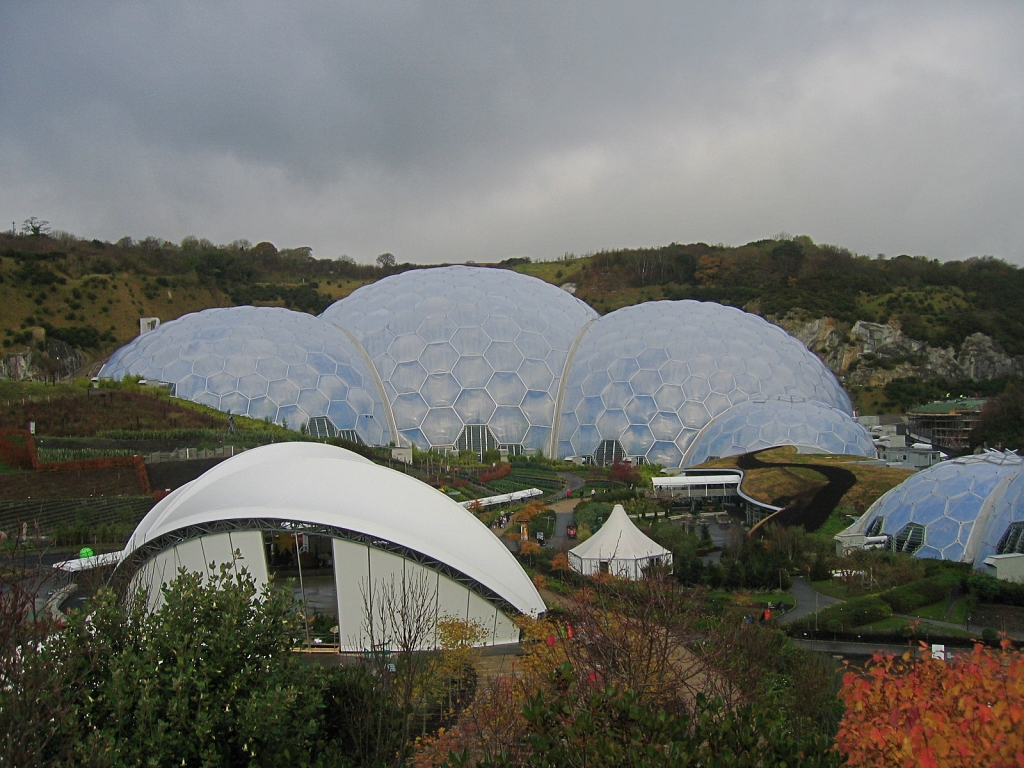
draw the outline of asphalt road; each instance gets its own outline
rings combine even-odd
[[[791,622],[817,611],[838,601],[814,589],[801,577],[794,577],[789,591],[797,601],[795,608],[782,615],[778,620],[782,623]]]

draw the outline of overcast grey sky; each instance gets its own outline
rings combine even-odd
[[[739,244],[785,231],[871,254],[921,254],[946,259],[988,254],[1024,262],[1024,3],[720,2],[443,3],[367,2],[87,2],[4,0],[0,2],[0,222],[44,217],[57,229],[108,240],[152,235],[177,242],[191,233],[217,242],[270,240],[280,247],[309,245],[320,258],[347,254],[364,263],[387,250],[404,262],[490,261],[524,254],[539,260],[600,249],[698,241]]]

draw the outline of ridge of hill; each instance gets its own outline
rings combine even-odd
[[[1024,269],[990,257],[943,262],[920,256],[867,257],[836,246],[815,244],[809,237],[780,237],[737,246],[674,243],[658,248],[612,250],[540,263],[521,257],[483,266],[512,269],[564,287],[603,314],[639,302],[667,299],[708,300],[739,307],[783,326],[816,352],[850,388],[880,386],[899,379],[987,380],[1024,374]],[[277,249],[273,244],[238,241],[224,246],[190,236],[177,245],[151,237],[136,243],[127,237],[113,244],[62,233],[27,235],[0,233],[0,326],[7,355],[0,369],[0,378],[63,378],[102,358],[138,334],[138,318],[153,315],[164,321],[209,307],[248,304],[286,307],[315,314],[361,286],[391,274],[439,265],[396,264],[393,255],[383,254],[376,265],[360,265],[348,258],[315,259],[309,248]]]

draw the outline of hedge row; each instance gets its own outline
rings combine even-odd
[[[96,432],[96,438],[124,440],[230,440],[234,442],[254,442],[263,443],[306,440],[306,438],[298,433],[288,434],[281,431],[241,429],[232,436],[226,429],[183,428],[179,429],[153,430],[148,429],[134,430],[115,429]]]
[[[987,574],[974,573],[967,578],[966,583],[968,588],[977,598],[979,602],[1024,607],[1024,584],[1003,581]]]
[[[828,606],[817,613],[817,627],[831,631],[848,631],[892,616],[893,611],[890,605],[877,597],[860,597]],[[801,631],[813,629],[815,625],[814,614],[793,621],[793,629]]]
[[[880,594],[879,598],[891,606],[893,612],[905,614],[926,606],[948,599],[951,591],[962,585],[962,576],[955,572],[947,572],[935,576],[922,579],[890,589]]]

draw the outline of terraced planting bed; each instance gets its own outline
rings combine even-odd
[[[513,470],[510,474],[503,478],[492,481],[487,485],[498,493],[506,493],[533,488],[538,488],[548,494],[559,492],[565,487],[561,478],[555,472],[547,472],[530,469],[531,470]]]

